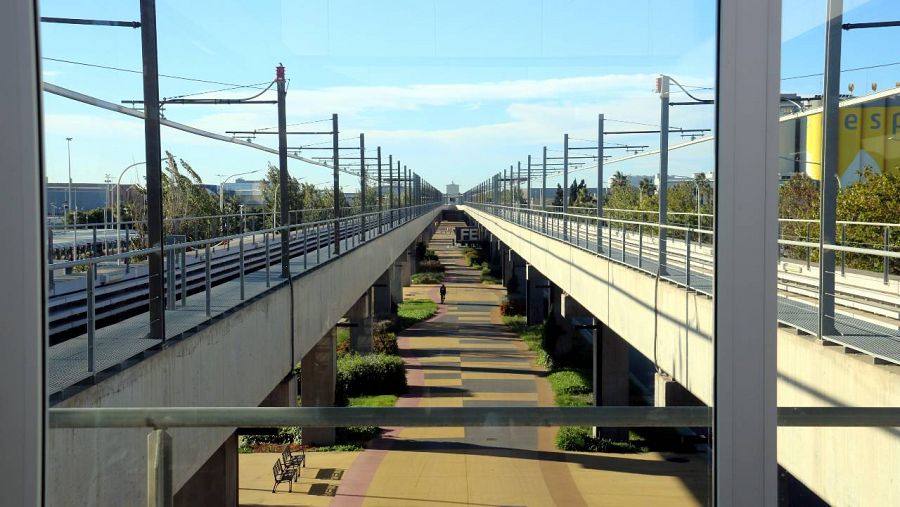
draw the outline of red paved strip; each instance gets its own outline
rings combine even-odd
[[[399,434],[400,428],[384,428],[384,433],[378,438],[372,441],[369,448],[359,455],[350,468],[343,476],[335,496],[329,504],[332,507],[361,507],[365,499],[365,495],[373,479],[376,472],[387,453],[393,445],[394,437]],[[407,381],[410,393],[422,393],[426,391],[421,363],[411,352],[410,337],[398,336],[398,348],[401,356],[407,366],[406,371]],[[398,399],[395,406],[400,407],[417,407],[421,398],[418,394],[405,394]],[[439,305],[438,313],[427,321],[437,320],[447,313],[446,305]]]

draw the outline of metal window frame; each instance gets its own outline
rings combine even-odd
[[[4,231],[5,241],[0,242],[0,261],[5,268],[5,281],[11,289],[0,294],[0,327],[4,352],[0,356],[0,425],[4,430],[9,446],[0,456],[0,487],[4,492],[4,501],[12,505],[41,505],[43,501],[43,454],[46,413],[44,390],[44,374],[45,316],[43,306],[46,283],[41,265],[46,258],[43,214],[44,194],[42,188],[44,176],[41,118],[40,75],[37,1],[0,2],[0,64],[5,76],[0,82],[0,150],[5,183],[0,202],[0,230]]]
[[[781,0],[719,0],[716,133],[715,296],[714,497],[717,505],[742,506],[773,506],[777,504],[776,317],[778,122],[780,89]]]
[[[719,505],[775,505],[777,498],[775,366],[775,303],[777,131],[781,1],[719,0],[716,177],[716,328],[714,496]],[[0,115],[3,119],[0,149],[12,177],[0,203],[0,220],[10,239],[0,246],[0,258],[19,281],[16,298],[6,295],[0,308],[0,322],[4,330],[6,351],[0,358],[0,381],[13,389],[3,389],[0,422],[18,448],[0,456],[0,483],[16,505],[37,505],[42,502],[43,430],[46,419],[43,391],[43,342],[46,336],[42,301],[45,283],[40,263],[43,246],[42,195],[43,167],[41,153],[37,4],[33,2],[0,2],[0,67],[6,69],[8,78],[0,82]],[[32,341],[21,337],[41,337]]]

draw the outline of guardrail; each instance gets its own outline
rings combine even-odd
[[[712,427],[714,414],[711,407],[635,407],[604,406],[596,407],[402,407],[379,408],[359,407],[259,407],[85,408],[49,409],[49,428],[150,428],[147,439],[147,506],[171,506],[173,495],[173,457],[172,438],[168,428],[253,427],[342,427],[364,425],[399,427],[537,427],[572,425],[607,427]],[[900,426],[900,408],[810,407],[777,407],[778,426],[798,427],[879,427],[888,428]]]
[[[695,286],[696,275],[711,275],[712,260],[696,258],[700,247],[711,248],[703,257],[712,256],[714,230],[676,224],[661,225],[656,222],[644,220],[631,220],[605,216],[598,219],[595,208],[575,208],[578,213],[567,213],[522,207],[469,202],[465,204],[582,248],[588,249],[617,262],[624,262],[655,275],[655,271],[646,269],[645,261],[655,264],[659,258],[659,229],[670,231],[666,258],[659,270],[664,278],[692,289],[707,293],[711,288]],[[840,244],[825,244],[822,248],[837,252],[840,258],[840,273],[846,272],[846,254],[881,258],[883,283],[888,283],[892,260],[900,258],[900,251],[894,251],[890,233],[892,228],[900,228],[900,224],[852,221],[838,221],[842,238]],[[779,219],[779,257],[796,258],[784,255],[784,248],[794,247],[805,249],[807,268],[811,266],[813,253],[821,247],[811,233],[812,227],[818,220],[796,219]],[[883,241],[878,248],[846,244],[846,230],[852,227],[881,228]],[[785,235],[785,224],[803,224],[808,232],[802,239]],[[657,214],[653,211],[609,209],[603,211],[638,214],[643,216]],[[627,252],[635,253],[636,262],[629,262]],[[670,212],[675,215],[696,216],[696,213]],[[671,270],[679,274],[675,279],[665,275]],[[673,237],[684,243],[680,245],[671,245]],[[713,218],[708,213],[699,216]]]
[[[713,243],[713,231],[678,225],[662,225],[658,223],[570,213],[477,203],[465,203],[475,208],[591,252],[614,261],[623,263],[647,273],[708,295],[712,295],[712,264],[705,260],[698,262],[695,256],[704,243],[708,249]],[[660,263],[659,246],[659,229],[672,233],[667,236],[684,240],[683,247],[676,245],[669,239],[668,255]],[[655,245],[649,244],[648,236]]]
[[[174,310],[179,302],[185,307],[189,294],[189,276],[188,253],[199,262],[203,263],[201,291],[205,293],[205,316],[210,317],[213,312],[213,287],[232,278],[226,274],[218,277],[211,266],[221,258],[214,255],[215,249],[231,249],[235,243],[238,254],[236,266],[239,283],[237,294],[228,294],[224,299],[241,301],[245,299],[245,278],[248,272],[265,270],[265,288],[271,287],[271,266],[281,261],[280,245],[272,251],[272,244],[277,235],[287,234],[291,242],[297,246],[292,249],[290,258],[303,257],[299,270],[307,269],[309,257],[314,256],[316,264],[341,255],[424,214],[440,205],[435,202],[421,205],[378,211],[319,221],[295,224],[200,240],[162,245],[165,278],[165,309]],[[71,261],[48,263],[47,269],[51,276],[54,270],[67,270],[83,272],[84,279],[83,305],[86,309],[86,331],[87,373],[96,372],[95,341],[98,328],[96,314],[96,283],[100,269],[105,265],[115,265],[120,260],[129,261],[146,256],[160,249],[143,248],[120,253]],[[255,262],[256,269],[247,270],[246,247],[248,243],[262,251],[262,266]],[[161,337],[151,337],[165,343],[165,328]],[[257,238],[261,238],[261,244],[257,245]],[[281,279],[280,268],[276,276]]]

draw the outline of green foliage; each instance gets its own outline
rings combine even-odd
[[[648,449],[636,446],[630,442],[625,442],[613,441],[608,439],[593,437],[591,428],[582,426],[570,427],[561,427],[556,437],[556,445],[558,449],[568,451],[593,452],[618,453],[632,453],[647,452]]]
[[[338,359],[337,366],[337,389],[336,398],[342,401],[350,397],[378,394],[400,394],[405,392],[407,385],[403,360],[398,356],[381,353],[363,354],[351,353]]]
[[[477,266],[482,264],[482,253],[481,249],[471,247],[467,247],[462,250],[462,254],[465,259],[468,266]]]
[[[349,353],[351,348],[350,331],[348,328],[340,327],[337,329],[336,346],[336,352],[338,357],[341,357]]]
[[[384,394],[380,395],[372,395],[368,396],[352,397],[348,399],[348,406],[353,407],[390,407],[394,406],[398,398],[396,395],[390,394]]]
[[[399,351],[397,341],[397,335],[392,332],[388,332],[384,333],[377,333],[373,335],[373,351],[376,353],[380,353],[392,355],[398,355]]]
[[[444,278],[444,273],[426,272],[414,273],[416,274],[411,275],[411,282],[415,284],[439,284],[443,282]]]
[[[404,329],[418,322],[428,319],[437,313],[438,309],[438,304],[428,299],[411,299],[403,302],[398,305],[397,313],[398,319],[398,326],[400,330]]]
[[[900,177],[897,173],[881,174],[875,173],[867,168],[862,172],[858,181],[842,190],[838,198],[837,214],[839,219],[866,222],[896,223],[900,214]],[[883,228],[876,226],[867,226],[849,225],[844,227],[847,246],[882,249],[884,244]],[[883,270],[882,258],[878,257],[850,253],[845,255],[847,264],[853,268],[877,271]],[[888,246],[895,251],[900,249],[900,235],[894,230],[888,238]],[[895,260],[889,264],[891,273],[900,275],[900,262]]]
[[[547,377],[554,393],[554,398],[556,405],[563,406],[590,406],[592,402],[592,383],[589,370],[564,368],[553,372]]]
[[[557,184],[557,187],[552,204],[554,206],[559,206],[559,207],[563,206],[564,194],[563,187],[559,184]]]

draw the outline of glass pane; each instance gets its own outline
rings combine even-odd
[[[778,302],[778,404],[782,407],[900,407],[900,339],[898,233],[900,210],[895,204],[900,186],[900,144],[896,143],[900,103],[895,50],[890,49],[900,38],[897,28],[867,28],[852,24],[896,20],[899,13],[895,1],[839,2],[786,0],[783,5],[782,76],[782,112],[779,148],[780,168]],[[821,420],[810,427],[780,427],[778,437],[780,497],[786,505],[896,504],[900,499],[897,488],[889,486],[900,471],[900,440],[894,428],[866,428],[824,427]],[[829,21],[836,28],[829,39]]]
[[[528,1],[387,2],[67,2],[43,0],[41,35],[51,290],[49,294],[48,394],[51,412],[45,461],[48,504],[138,505],[157,494],[172,495],[177,505],[508,505],[711,504],[712,482],[713,319],[717,1],[558,2]]]

